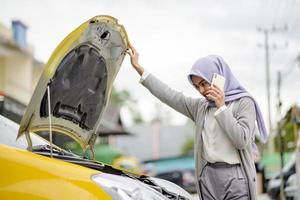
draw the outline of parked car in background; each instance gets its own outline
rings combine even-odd
[[[297,174],[294,174],[292,175],[287,179],[286,186],[284,190],[285,192],[286,200],[300,200],[299,195],[299,191],[300,189],[298,185],[297,178]]]
[[[196,193],[196,182],[194,166],[194,156],[192,155],[186,155],[184,156],[179,156],[169,157],[151,160],[144,161],[144,166],[152,166],[147,170],[154,176],[169,181],[176,184],[191,193]]]
[[[276,200],[279,199],[280,191],[281,180],[280,177],[280,173],[279,173],[269,180],[267,190],[268,195],[272,200]],[[287,181],[290,176],[296,173],[296,161],[295,156],[292,156],[292,157],[291,161],[286,164],[283,169],[283,173],[284,187],[286,186]]]
[[[156,174],[156,177],[167,180],[178,185],[186,190],[191,193],[195,193],[197,192],[196,189],[195,181],[196,181],[195,177],[195,173],[193,169],[180,169],[176,170],[171,170],[173,171],[164,172]]]
[[[77,199],[126,200],[131,199],[135,200],[146,199],[152,200],[177,199],[184,200],[192,198],[185,190],[170,182],[161,179],[123,171],[97,161],[85,157],[81,157],[58,147],[53,144],[51,138],[51,134],[61,134],[69,136],[79,143],[83,150],[94,152],[94,145],[102,113],[106,106],[114,79],[120,67],[128,45],[128,41],[125,29],[117,23],[117,19],[107,16],[98,16],[89,20],[76,29],[60,43],[51,56],[40,79],[24,115],[19,125],[0,115],[0,163],[1,167],[0,174],[0,199]],[[50,133],[49,141],[43,139],[37,135],[43,132]]]

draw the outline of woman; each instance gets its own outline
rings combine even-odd
[[[192,68],[188,78],[190,82],[204,98],[195,98],[185,97],[183,94],[172,89],[163,83],[154,76],[145,71],[138,61],[139,54],[132,45],[128,51],[131,58],[131,64],[141,76],[141,83],[155,96],[163,102],[193,120],[196,126],[195,143],[195,155],[196,165],[197,189],[200,199],[207,200],[219,200],[235,199],[244,200],[249,199],[253,200],[257,199],[256,192],[256,175],[254,163],[252,155],[252,151],[255,146],[254,142],[256,127],[256,121],[264,143],[267,138],[266,130],[260,110],[256,102],[253,98],[239,83],[233,75],[229,67],[221,57],[213,55],[202,58],[196,61]],[[211,83],[214,72],[225,77],[225,82],[224,91]]]

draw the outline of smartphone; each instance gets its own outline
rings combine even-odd
[[[214,73],[213,76],[211,84],[211,86],[214,85],[218,86],[222,91],[224,91],[225,79],[224,77],[216,73]]]

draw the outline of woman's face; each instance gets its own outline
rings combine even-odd
[[[202,95],[206,98],[207,98],[207,92],[210,88],[210,83],[209,83],[202,78],[198,76],[192,75],[191,78],[192,82],[195,87],[200,93]]]

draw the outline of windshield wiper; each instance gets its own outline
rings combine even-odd
[[[77,155],[70,152],[64,151],[66,150],[55,148],[57,147],[52,147],[52,149],[53,157],[59,159],[72,163],[77,164],[84,166],[107,173],[119,175],[131,178],[142,182],[146,184],[168,198],[172,200],[187,200],[189,199],[185,197],[175,193],[169,191],[163,187],[160,186],[155,183],[155,181],[151,180],[148,176],[142,175],[141,176],[137,175],[121,170],[113,168],[112,166],[106,165],[100,162],[92,160],[85,159],[80,157]],[[33,147],[32,151],[38,154],[50,157],[51,146],[49,145],[36,145],[38,146],[33,146]]]
[[[51,146],[47,144],[48,145],[37,145],[32,147],[32,152],[34,152],[40,154],[47,153],[51,152]],[[53,154],[54,154],[58,156],[71,156],[76,157],[76,155],[70,152],[64,151],[66,150],[59,149],[55,147],[52,146],[52,148]]]
[[[88,167],[94,169],[98,170],[102,170],[106,167],[105,166],[103,163],[93,160],[86,159],[79,156],[71,152],[68,152],[65,150],[54,147],[52,147],[52,157],[57,159],[64,160],[64,161],[80,165]],[[51,157],[51,146],[47,144],[48,145],[38,145],[33,147],[32,152],[37,153],[37,154],[49,157]]]

